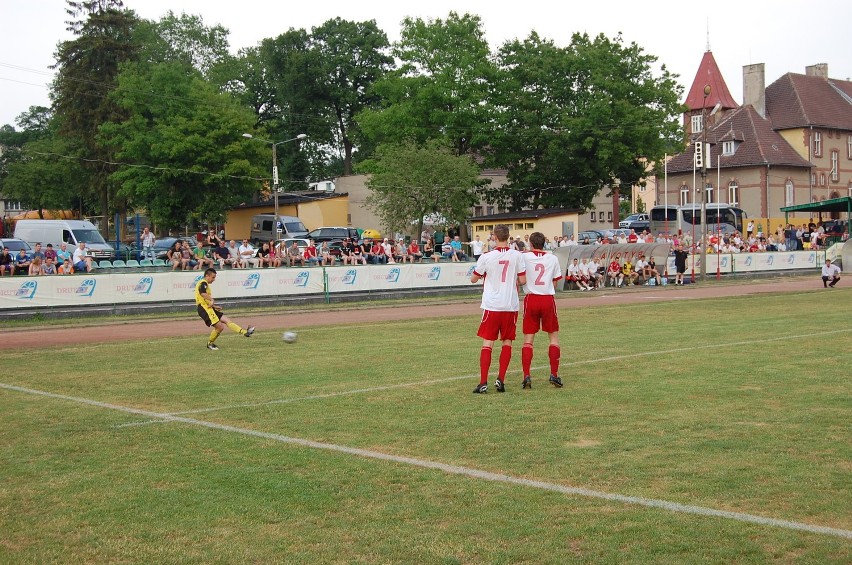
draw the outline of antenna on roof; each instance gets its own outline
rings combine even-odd
[[[709,30],[709,16],[707,17],[706,26],[706,36],[707,38],[706,51],[709,52],[711,51],[710,41]]]

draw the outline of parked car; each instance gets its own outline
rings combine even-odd
[[[32,257],[32,248],[28,243],[22,240],[14,238],[2,238],[0,241],[0,252],[4,248],[8,248],[10,255],[17,255],[21,249],[24,249],[28,257]]]
[[[631,229],[621,228],[616,228],[614,229],[610,229],[603,231],[603,234],[611,240],[620,236],[628,237],[632,233],[635,231]]]
[[[637,233],[641,233],[644,230],[648,230],[650,226],[649,221],[649,215],[645,213],[639,213],[630,215],[619,223],[619,228],[629,228]]]
[[[603,237],[603,233],[595,230],[587,230],[579,233],[577,239],[577,243],[585,245],[597,243],[598,239]]]
[[[354,240],[359,240],[359,234],[357,228],[347,227],[321,227],[309,232],[306,237],[308,239],[313,239],[315,243],[319,244],[325,241],[343,240],[347,238]]]

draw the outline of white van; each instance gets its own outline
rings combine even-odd
[[[251,224],[250,240],[255,246],[259,243],[279,240],[289,238],[303,238],[307,235],[308,231],[304,225],[298,217],[290,216],[283,216],[279,215],[279,226],[280,232],[276,232],[274,225],[275,214],[260,214],[252,217]]]
[[[57,251],[62,242],[68,243],[68,251],[72,252],[80,242],[85,242],[87,250],[93,258],[108,260],[115,254],[114,249],[107,244],[92,222],[77,220],[18,220],[15,226],[15,238],[25,241],[34,247],[36,243],[42,243],[43,248],[50,242]]]

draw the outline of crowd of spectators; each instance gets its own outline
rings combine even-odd
[[[203,270],[209,267],[238,269],[348,265],[477,261],[481,254],[496,248],[496,241],[491,234],[483,241],[478,234],[470,242],[462,242],[459,236],[443,235],[443,242],[437,243],[432,230],[423,230],[420,243],[415,239],[406,242],[404,237],[356,240],[348,238],[338,244],[308,242],[307,247],[300,247],[296,240],[262,243],[256,249],[247,238],[238,245],[236,240],[226,241],[212,232],[195,248],[185,240],[177,241],[167,254],[165,262],[173,270]],[[640,233],[620,231],[600,238],[595,242],[599,245],[641,243],[669,244],[673,252],[681,245],[689,253],[699,253],[703,244],[708,253],[733,253],[819,249],[836,239],[846,239],[846,226],[838,221],[779,226],[773,234],[754,231],[752,221],[746,234],[713,232],[694,242],[690,233],[672,235],[660,233],[654,236],[646,231]],[[49,243],[44,250],[39,243],[29,255],[24,250],[12,255],[5,247],[0,254],[0,275],[58,275],[92,271],[97,266],[86,252],[84,243],[70,253],[65,243],[56,251]],[[575,261],[578,272],[568,277],[583,290],[593,290],[608,283],[618,287],[655,280],[659,283],[659,274],[652,260],[639,255],[635,264],[603,252],[590,260]],[[544,248],[550,250],[579,245],[573,235],[556,235],[546,240]],[[509,247],[521,251],[530,249],[527,235],[509,238]]]

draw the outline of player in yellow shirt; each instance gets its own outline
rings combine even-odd
[[[226,327],[237,333],[249,338],[256,329],[250,325],[246,330],[224,316],[222,311],[215,302],[212,296],[210,286],[216,279],[217,273],[215,269],[207,268],[195,288],[195,297],[198,315],[208,327],[213,327],[207,344],[207,348],[214,351],[219,349],[214,342]]]
[[[628,257],[622,267],[622,273],[627,281],[626,284],[629,285],[635,285],[635,282],[639,275],[635,270],[629,258]]]

